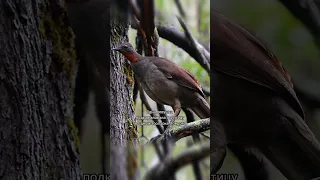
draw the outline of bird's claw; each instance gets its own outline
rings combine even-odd
[[[171,130],[170,132],[171,128],[168,127],[164,132],[163,134],[165,139],[168,138],[172,137],[171,136]]]

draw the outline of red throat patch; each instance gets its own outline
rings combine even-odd
[[[138,62],[140,60],[132,53],[124,53],[126,54],[122,54],[132,63]]]

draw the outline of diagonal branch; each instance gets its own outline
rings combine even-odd
[[[208,119],[203,119],[188,123],[175,129],[171,129],[170,132],[171,135],[170,138],[171,143],[173,143],[185,137],[192,135],[196,133],[200,133],[205,131],[210,130],[210,118],[206,118]],[[158,142],[164,142],[166,137],[159,135],[151,139],[149,143],[157,141]]]
[[[167,157],[164,161],[160,162],[152,168],[146,173],[145,180],[157,180],[168,179],[178,170],[182,167],[196,161],[198,161],[206,157],[210,154],[210,143],[209,141],[201,145],[197,144],[191,147],[184,151],[176,157]]]
[[[203,178],[201,173],[200,164],[198,161],[194,161],[192,164],[196,179],[198,180],[202,180]],[[193,113],[188,109],[186,108],[182,108],[185,113],[187,118],[187,122],[190,123],[190,122],[194,122],[195,120]],[[200,135],[198,133],[194,133],[192,136],[193,140],[195,144],[200,142]]]
[[[184,30],[185,31],[185,35],[189,41],[189,43],[196,51],[197,56],[200,61],[198,61],[202,66],[203,67],[209,72],[210,72],[210,53],[207,53],[207,50],[196,41],[192,36],[189,30],[186,25],[182,19],[178,17],[178,20],[180,24]]]
[[[186,14],[184,10],[180,1],[181,0],[175,0],[175,3],[177,7],[179,12],[183,19],[184,18],[185,19],[186,18]]]
[[[148,102],[144,92],[141,88],[140,90],[140,97],[142,102],[145,106],[148,111],[152,111],[150,104]],[[160,123],[159,125],[159,120],[154,118],[152,118],[155,124],[157,124],[156,126],[159,132],[162,133],[164,132],[163,126]],[[152,116],[150,117],[154,117],[154,114],[153,113],[149,114]]]

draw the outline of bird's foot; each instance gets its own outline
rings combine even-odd
[[[171,130],[170,132],[171,128],[168,126],[162,135],[164,140],[166,140],[170,139],[171,135]]]
[[[165,141],[169,141],[170,140],[172,135],[171,132],[171,127],[169,124],[168,126],[164,132],[156,137],[153,138],[145,145],[155,143],[155,142],[157,143],[161,143]]]
[[[168,141],[171,137],[171,128],[167,127],[167,128],[164,132],[164,133],[160,135],[155,138],[154,137],[151,141],[151,143],[154,142],[161,143],[165,141]]]

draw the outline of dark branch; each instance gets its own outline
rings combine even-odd
[[[198,180],[202,180],[203,179],[202,176],[200,167],[200,163],[198,161],[194,161],[192,164],[196,179]],[[192,112],[186,108],[182,108],[183,111],[185,112],[188,124],[189,123],[194,122],[195,120],[194,116]],[[199,133],[194,133],[192,136],[193,140],[195,144],[199,142],[200,142],[200,137]]]
[[[206,118],[208,119],[203,119],[195,121],[179,127],[180,128],[172,129],[170,131],[171,136],[170,139],[171,143],[173,143],[184,137],[189,136],[195,133],[200,133],[206,131],[210,129],[210,118]],[[148,144],[151,142],[155,142],[155,141],[159,142],[163,142],[165,139],[165,137],[160,135],[159,135],[155,137],[151,139],[151,140]]]
[[[177,46],[181,48],[185,51],[200,64],[202,65],[202,61],[201,57],[199,57],[197,49],[191,44],[185,34],[178,29],[172,26],[166,26],[159,24],[158,23],[157,28],[159,36],[169,41]],[[198,43],[197,44],[203,51],[205,55],[205,57],[209,57],[210,60],[210,54],[203,46]],[[204,65],[203,67],[209,72],[209,68],[208,70]]]
[[[164,161],[160,162],[155,166],[148,171],[145,178],[147,180],[156,180],[169,179],[177,170],[186,165],[193,162],[198,161],[206,157],[210,154],[210,142],[207,142],[201,145],[201,146],[197,144],[189,148],[176,157],[175,158],[171,157],[167,157]]]
[[[210,72],[210,53],[205,54],[207,52],[205,48],[200,45],[192,36],[189,30],[186,25],[182,19],[178,17],[178,20],[183,29],[184,29],[186,37],[188,38],[189,42],[189,43],[196,51],[198,58],[199,56],[200,61],[198,61],[202,66],[203,67],[209,72]]]
[[[175,3],[181,16],[185,19],[186,18],[186,14],[183,8],[181,2],[180,4],[180,0],[175,0]]]
[[[145,106],[148,111],[152,111],[150,104],[148,102],[144,92],[141,88],[140,90],[140,98],[142,102]],[[162,133],[164,132],[163,126],[157,122],[159,122],[159,120],[157,119],[152,118],[155,123],[156,124],[157,124],[156,126],[159,132]],[[149,115],[152,117],[154,117],[154,114],[152,113]]]

